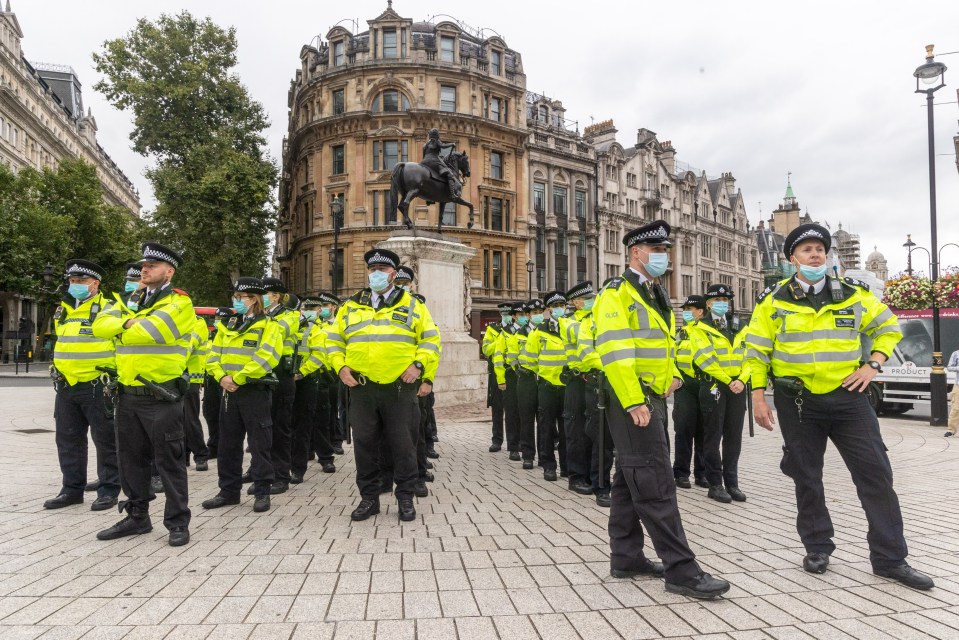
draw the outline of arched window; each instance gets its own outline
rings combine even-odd
[[[371,109],[373,113],[404,112],[410,110],[410,102],[404,93],[394,89],[384,91],[375,97]]]

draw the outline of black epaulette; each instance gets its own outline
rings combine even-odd
[[[777,283],[777,284],[769,286],[765,289],[757,296],[756,301],[757,304],[761,303],[765,298],[774,293],[778,291],[781,287],[783,283]]]
[[[868,292],[870,289],[869,285],[864,282],[854,278],[850,277],[844,277],[843,280],[846,283],[863,289]]]
[[[372,296],[371,290],[367,288],[358,291],[350,297],[350,300],[357,303],[362,305],[371,306]]]
[[[602,289],[610,289],[617,290],[621,286],[624,281],[623,277],[615,277]]]

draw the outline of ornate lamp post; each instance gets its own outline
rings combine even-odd
[[[917,68],[914,73],[916,80],[916,93],[926,94],[927,108],[930,207],[931,243],[931,280],[936,281],[939,276],[939,269],[937,241],[935,159],[933,97],[935,92],[945,86],[944,79],[945,65],[934,60],[933,45],[926,45],[926,62]],[[934,342],[932,367],[930,375],[931,395],[930,426],[944,426],[947,422],[948,411],[947,396],[947,380],[941,350],[940,317],[939,308],[934,296],[933,301],[933,338]]]
[[[534,260],[528,260],[526,264],[526,268],[528,275],[528,297],[532,299],[532,276],[535,266]]]
[[[911,278],[913,274],[911,255],[913,248],[917,245],[911,239],[911,234],[907,234],[907,242],[902,245],[905,248],[907,248],[907,273]]]

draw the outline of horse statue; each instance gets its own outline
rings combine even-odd
[[[450,182],[426,165],[413,162],[398,163],[393,170],[391,180],[391,201],[402,214],[408,230],[415,226],[407,213],[412,200],[418,197],[425,200],[427,204],[440,203],[439,224],[436,231],[441,231],[443,224],[443,209],[445,204],[451,202],[466,206],[469,211],[468,229],[473,227],[474,213],[474,206],[462,198],[460,193],[464,179],[470,177],[470,165],[466,152],[451,151],[442,161],[453,177],[455,190],[451,190]]]

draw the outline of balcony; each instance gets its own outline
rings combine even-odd
[[[644,202],[644,206],[659,207],[662,201],[660,191],[657,189],[640,189],[640,194],[639,199]]]

